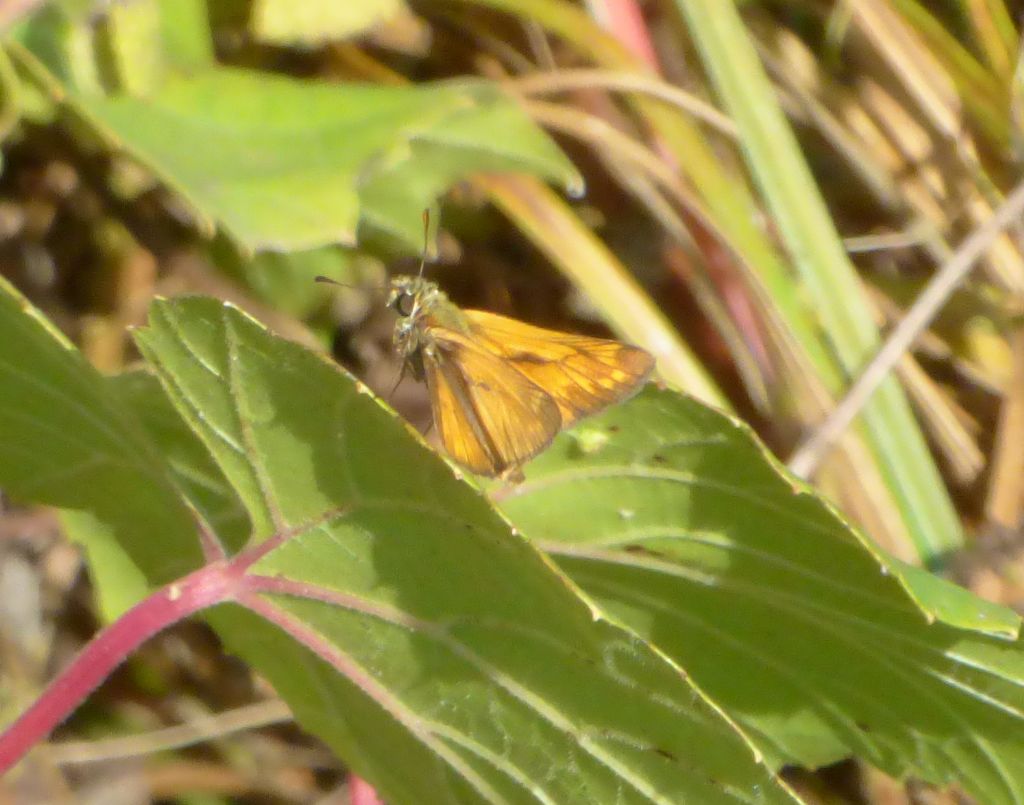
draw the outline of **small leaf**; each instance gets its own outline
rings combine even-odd
[[[65,12],[61,4],[48,4],[22,24],[16,27],[14,35],[49,71],[55,79],[61,82],[67,89],[86,92],[98,92],[103,89],[94,46],[94,31],[86,22],[84,16],[72,16]]]
[[[273,44],[313,46],[328,41],[348,38],[392,17],[405,7],[402,0],[362,0],[358,2],[337,2],[333,0],[305,0],[298,4],[290,0],[255,0],[252,10],[252,31],[256,38]]]
[[[430,126],[416,136],[407,151],[397,151],[390,162],[381,163],[368,173],[359,194],[364,204],[362,222],[395,238],[409,251],[417,252],[421,247],[420,213],[452,184],[472,173],[501,171],[526,173],[560,182],[572,196],[583,195],[584,180],[548,136],[525,115],[516,103],[507,98],[496,88],[476,83],[467,86],[473,88],[478,105],[460,110]]]
[[[100,58],[112,84],[126,93],[140,96],[158,86],[166,68],[161,47],[153,47],[160,39],[161,16],[159,5],[155,0],[136,0],[129,4],[116,4],[111,6],[102,18]]]
[[[978,600],[965,591],[918,571],[904,581],[901,567],[885,560],[808,489],[786,477],[745,425],[677,393],[649,390],[585,424],[585,432],[603,429],[606,443],[587,438],[587,450],[569,433],[528,467],[525,482],[507,493],[501,508],[520,530],[548,552],[606,610],[691,673],[696,682],[778,762],[816,767],[853,753],[897,777],[913,774],[940,785],[956,779],[984,803],[1015,802],[1024,798],[1024,746],[1017,737],[1024,728],[1024,653],[1016,636],[1020,619],[1013,613]],[[908,586],[954,624],[981,628],[977,631],[928,619],[908,592]]]
[[[94,550],[109,556],[111,551],[126,551],[126,560],[142,570],[151,584],[176,578],[200,565],[201,557],[195,534],[195,521],[175,489],[165,463],[146,438],[131,410],[105,381],[15,290],[0,278],[0,467],[0,486],[16,498],[81,511],[75,521],[84,524],[80,535]],[[122,588],[104,603],[106,614],[113,614],[144,591],[136,587],[130,595]]]
[[[99,13],[95,3],[51,3],[14,28],[14,38],[23,44],[67,90],[98,93],[111,84],[131,92],[153,89],[170,71],[196,71],[213,63],[213,44],[204,0],[135,0],[129,4],[115,4]]]

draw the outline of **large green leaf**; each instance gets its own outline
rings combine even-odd
[[[208,453],[174,408],[155,375],[144,370],[133,370],[106,380],[115,390],[123,402],[133,410],[152,444],[159,450],[178,488],[202,518],[214,531],[232,553],[247,543],[252,527],[243,506]]]
[[[422,128],[472,102],[466,94],[316,83],[222,67],[191,79],[169,80],[158,93],[145,99],[126,96],[77,95],[76,103],[114,135],[122,148],[145,163],[193,204],[196,210],[211,223],[221,223],[237,239],[253,248],[302,249],[334,242],[353,243],[359,215],[358,178],[372,159],[414,136]]]
[[[401,246],[414,252],[420,248],[419,212],[454,181],[477,171],[528,171],[578,190],[583,184],[575,168],[509,97],[484,82],[445,84],[415,88],[326,83],[221,67],[189,77],[171,76],[146,97],[78,92],[68,101],[113,144],[142,162],[189,201],[208,230],[219,224],[250,249],[298,250],[335,243],[354,244],[360,219],[399,238]]]
[[[144,434],[142,427],[116,392],[15,290],[0,280],[0,486],[17,499],[47,503],[74,511],[73,520],[83,528],[78,534],[92,553],[103,556],[105,561],[93,567],[94,573],[105,574],[115,561],[121,570],[141,568],[152,584],[171,580],[196,567],[202,559],[195,536],[195,520],[175,489],[166,464]],[[105,575],[100,586],[105,612],[112,616],[137,599],[142,590],[139,577],[128,578],[112,572]]]
[[[301,586],[302,595],[265,595],[280,617],[308,631],[324,650],[319,658],[240,607],[222,608],[210,615],[227,646],[248,660],[273,682],[306,727],[321,735],[391,802],[791,802],[744,742],[674,666],[633,636],[603,620],[543,556],[509,529],[487,502],[357,384],[322,358],[274,337],[234,309],[207,298],[157,303],[138,340],[178,409],[202,440],[246,508],[258,539],[288,532],[292,537],[262,558],[255,571],[279,584],[283,578]],[[333,602],[312,601],[315,591]]]
[[[112,391],[125,407],[123,415],[134,416],[164,460],[167,472],[181,494],[187,494],[189,503],[227,546],[236,549],[245,543],[251,530],[245,511],[209,455],[174,409],[155,376],[139,370],[104,379],[105,391]],[[67,535],[85,547],[95,592],[103,620],[109,623],[139,601],[158,582],[170,578],[162,573],[147,573],[131,558],[138,532],[112,528],[110,513],[105,510],[98,515],[88,510],[64,508],[60,512],[60,519]],[[175,513],[182,505],[181,498],[165,489],[144,514],[145,522],[162,522],[169,513],[173,522]],[[186,536],[190,548],[195,545],[195,520]],[[130,493],[145,485],[144,479],[135,478]],[[102,500],[108,509],[113,502],[115,518],[117,502]]]
[[[1017,803],[1024,799],[1024,657],[1017,637],[1018,617],[918,570],[910,577],[863,541],[823,501],[798,482],[786,477],[745,425],[675,393],[651,390],[565,435],[528,467],[526,482],[504,493],[502,508],[520,530],[548,552],[599,604],[686,669],[710,696],[753,735],[774,761],[816,766],[853,753],[896,775],[913,774],[941,784],[956,779],[985,803]],[[925,606],[951,623],[931,622],[909,592],[928,597]]]

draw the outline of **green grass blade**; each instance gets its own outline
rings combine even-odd
[[[847,375],[854,375],[879,346],[878,334],[860,282],[848,258],[813,179],[734,5],[710,0],[676,0],[703,55],[708,70],[726,106],[738,126],[748,166],[778,226],[780,234],[805,285],[837,357]],[[863,431],[888,486],[893,493],[919,554],[926,560],[962,544],[959,521],[902,390],[893,379],[881,386],[862,416]]]

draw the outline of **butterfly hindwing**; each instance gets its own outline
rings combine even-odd
[[[496,476],[521,464],[547,446],[562,427],[558,404],[544,390],[497,355],[455,331],[432,327],[429,331],[432,347],[422,355],[427,383],[430,392],[435,424],[446,451],[458,462],[478,474]]]

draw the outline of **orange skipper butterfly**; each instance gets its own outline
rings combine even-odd
[[[652,372],[655,359],[646,351],[614,341],[548,330],[485,311],[459,309],[435,284],[421,276],[398,276],[392,279],[387,303],[399,316],[394,332],[394,346],[415,378],[427,381],[434,423],[444,449],[453,460],[473,472],[485,476],[516,477],[522,464],[546,448],[562,429],[636,393]]]

